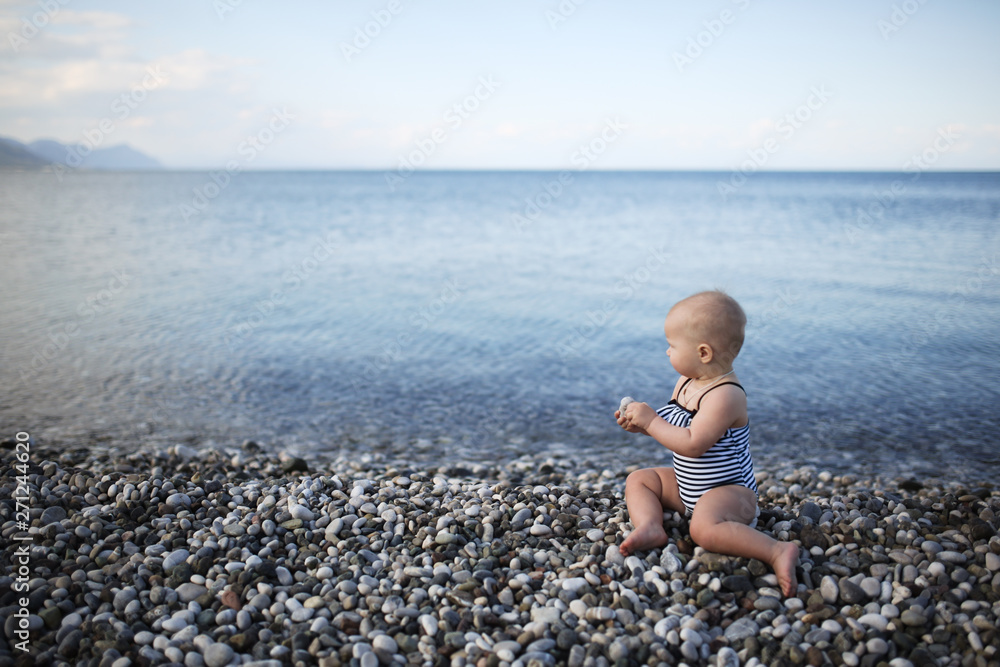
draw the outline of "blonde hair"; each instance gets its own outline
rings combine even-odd
[[[695,294],[679,302],[675,306],[685,305],[689,311],[689,325],[695,337],[709,344],[716,355],[725,363],[732,363],[741,350],[744,340],[747,318],[742,308],[736,300],[721,290],[711,290]]]

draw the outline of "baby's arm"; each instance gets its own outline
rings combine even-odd
[[[633,427],[635,431],[647,434],[672,451],[687,457],[696,458],[702,455],[720,439],[728,428],[746,416],[746,395],[736,387],[722,386],[706,396],[688,428],[675,426],[660,418],[652,408],[644,403],[630,403],[619,421],[623,428]]]

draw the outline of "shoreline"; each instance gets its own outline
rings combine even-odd
[[[784,599],[764,563],[710,554],[692,544],[681,516],[666,515],[669,545],[624,559],[617,549],[630,527],[622,493],[630,467],[605,471],[539,454],[500,464],[405,465],[370,456],[319,461],[266,452],[252,442],[222,451],[198,451],[184,445],[123,455],[84,447],[67,450],[33,443],[26,463],[30,533],[21,533],[15,519],[20,483],[11,440],[2,445],[2,534],[6,545],[0,581],[0,614],[5,625],[0,657],[18,664],[184,665],[396,664],[511,665],[696,664],[997,664],[1000,610],[1000,490],[956,481],[862,478],[803,467],[758,472],[762,511],[760,530],[800,544],[800,593]],[[26,606],[20,604],[17,549],[27,546]],[[21,619],[29,626],[28,654],[15,648]]]

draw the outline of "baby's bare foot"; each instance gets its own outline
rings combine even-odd
[[[638,527],[623,541],[619,548],[622,554],[626,556],[632,555],[637,552],[659,547],[663,546],[668,543],[668,538],[661,524],[653,523]]]
[[[797,591],[797,579],[795,569],[799,561],[799,547],[793,543],[779,542],[775,550],[776,554],[771,564],[783,593],[787,598],[795,595]]]

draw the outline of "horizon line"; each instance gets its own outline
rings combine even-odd
[[[625,167],[621,168],[578,169],[543,167],[458,167],[454,168],[422,168],[408,172],[407,177],[419,173],[556,173],[567,172],[573,174],[598,173],[730,173],[741,171],[727,168],[685,167],[651,168]],[[848,167],[844,168],[830,167],[806,167],[779,169],[759,169],[750,173],[755,174],[827,173],[834,174],[839,173],[906,174],[910,175],[927,173],[946,174],[976,173],[981,174],[1000,173],[1000,166],[985,168],[967,168],[908,170],[894,168]],[[225,167],[96,168],[86,167],[65,167],[64,173],[74,172],[89,173],[200,173],[226,171]],[[234,173],[327,172],[394,173],[397,168],[353,167],[276,167],[268,168],[241,169]],[[50,172],[59,164],[32,167],[12,165],[0,165],[0,171]]]

